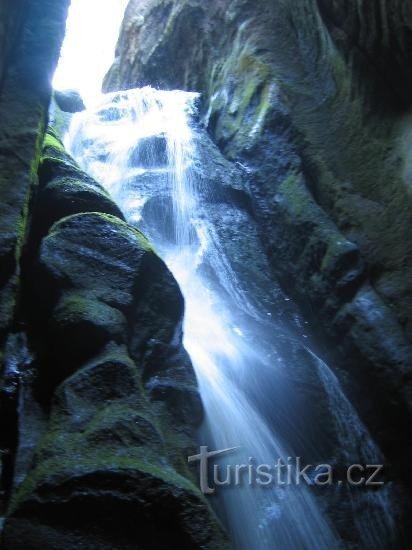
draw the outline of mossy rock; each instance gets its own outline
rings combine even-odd
[[[37,240],[41,239],[53,223],[64,217],[81,212],[101,212],[114,215],[123,220],[123,214],[103,187],[83,171],[66,151],[63,144],[54,131],[49,128],[43,144],[43,152],[38,172],[39,176],[39,189],[36,195],[33,207],[33,217],[32,230]]]
[[[63,173],[56,177],[40,189],[37,195],[34,207],[33,227],[43,236],[54,223],[63,218],[75,214],[85,212],[100,212],[113,215],[123,220],[123,215],[121,211],[108,194],[98,183],[84,175],[79,171],[71,169],[68,174],[67,165],[64,170],[57,170]],[[52,164],[56,169],[56,163]]]
[[[67,292],[62,296],[53,313],[53,321],[54,325],[64,332],[70,333],[71,328],[79,323],[84,323],[92,325],[103,330],[113,337],[118,336],[124,333],[126,328],[126,319],[119,311],[103,303],[90,298],[87,293],[82,294],[74,292]]]
[[[53,129],[49,127],[45,135],[43,145],[43,157],[49,157],[58,159],[67,160],[68,156],[63,143],[57,134]]]
[[[26,499],[6,521],[3,540],[6,549],[19,548],[24,543],[37,550],[54,543],[53,547],[74,550],[80,546],[110,550],[122,549],[131,550],[137,548],[166,550],[171,547],[190,549],[223,550],[230,548],[222,528],[205,500],[193,485],[170,470],[146,466],[132,456],[122,467],[104,467],[80,471],[72,477],[68,475],[59,479],[49,477],[47,484],[39,485],[36,492]],[[36,509],[36,520],[31,514]]]
[[[139,278],[142,278],[146,262],[158,261],[152,247],[141,233],[118,218],[110,215],[95,212],[78,214],[67,217],[53,225],[48,235],[43,239],[40,250],[40,263],[45,277],[39,277],[38,282],[41,287],[50,284],[52,288],[62,291],[69,288],[89,291],[89,296],[122,310],[127,310],[134,302],[143,289],[139,287]],[[162,263],[162,269],[167,270],[166,266]]]
[[[69,292],[64,292],[53,312],[49,323],[50,341],[49,351],[59,359],[58,363],[68,365],[64,370],[67,376],[67,369],[77,365],[94,356],[109,342],[124,343],[127,338],[127,322],[125,316],[118,310],[90,296],[85,292]]]
[[[273,66],[256,52],[257,48],[251,41],[247,39],[248,33],[247,27],[239,29],[233,44],[233,50],[222,65],[219,61],[214,68],[214,80],[209,91],[211,99],[207,119],[210,129],[216,141],[223,149],[229,158],[236,158],[238,151],[246,151],[251,149],[259,139],[279,93],[274,78]]]
[[[313,305],[322,306],[328,301],[329,315],[334,315],[342,303],[342,292],[355,288],[362,282],[365,267],[356,244],[350,241],[342,234],[316,202],[304,183],[302,176],[297,173],[291,173],[278,187],[276,198],[278,216],[283,222],[282,230],[276,233],[278,250],[283,254],[285,282],[292,272],[298,282],[297,287],[302,300],[309,298]],[[285,230],[288,234],[285,239]]]
[[[183,313],[183,298],[176,282],[164,263],[155,253],[146,238],[137,230],[116,217],[100,213],[83,213],[67,217],[53,225],[48,235],[42,240],[31,286],[32,298],[32,313],[41,326],[47,326],[47,334],[40,332],[38,338],[44,341],[41,368],[44,392],[50,395],[56,386],[110,343],[128,344],[132,356],[144,372],[151,341],[165,348],[166,354],[158,365],[163,374],[171,366],[170,353],[181,346],[181,325]],[[190,361],[185,358],[186,380],[185,395],[196,396],[189,401],[195,405],[191,416],[198,418],[199,405],[195,379]],[[159,370],[152,375],[159,376]]]
[[[146,548],[166,548],[174,540],[185,548],[226,548],[225,537],[206,501],[192,482],[178,473],[169,462],[161,434],[140,386],[138,370],[124,348],[111,347],[98,358],[69,378],[57,390],[51,413],[48,430],[37,451],[33,468],[13,498],[5,533],[6,547],[13,547],[17,537],[29,536],[31,540],[50,538],[50,529],[59,530],[66,549],[72,547],[69,542],[75,534],[81,533],[84,542],[91,532],[99,542],[98,548],[139,547]],[[33,509],[36,515],[36,524],[31,520]],[[71,520],[75,508],[81,515],[75,513],[76,521]],[[47,527],[42,535],[40,526]]]

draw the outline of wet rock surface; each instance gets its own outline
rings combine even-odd
[[[20,288],[20,265],[22,249],[28,220],[28,206],[32,190],[37,182],[37,171],[51,93],[50,76],[55,69],[64,32],[64,26],[69,2],[63,0],[56,2],[43,2],[33,1],[28,4],[19,0],[2,2],[0,9],[0,182],[0,382],[1,389],[0,408],[0,470],[1,474],[0,489],[0,515],[4,515],[6,505],[12,487],[13,457],[10,449],[16,445],[16,392],[19,385],[19,368],[27,363],[24,343],[25,337],[15,323],[15,312],[18,306],[18,295]],[[13,348],[16,352],[10,357],[10,352]]]
[[[323,420],[331,407],[319,385],[318,365],[293,338],[309,332],[296,321],[296,308],[288,303],[285,292],[298,302],[320,350],[334,365],[342,382],[391,466],[388,478],[405,480],[410,472],[408,456],[412,322],[411,216],[410,102],[412,83],[410,74],[412,13],[406,0],[340,3],[332,0],[274,1],[130,0],[119,41],[116,60],[105,81],[107,91],[146,85],[200,91],[201,129],[197,145],[201,154],[194,167],[208,215],[238,276],[251,290],[250,301],[292,327],[290,333],[276,335],[283,353],[293,366],[275,388],[270,371],[261,373],[267,392],[257,395],[253,379],[249,391],[267,418],[284,390],[293,397],[297,413],[293,422],[320,446],[306,456],[311,461],[326,456],[338,464],[339,417],[334,430]],[[101,186],[83,173],[67,155],[58,137],[67,127],[71,113],[83,108],[77,95],[56,93],[53,123],[56,133],[50,132],[43,143],[51,89],[49,84],[62,39],[68,2],[5,2],[0,9],[0,137],[1,145],[0,218],[0,396],[1,514],[8,513],[2,544],[6,549],[75,548],[144,548],[226,548],[226,539],[214,516],[192,482],[186,464],[203,411],[192,366],[182,344],[183,299],[173,277],[142,234],[124,222],[123,215]],[[155,156],[150,142],[135,154],[148,168],[159,167],[157,182],[138,174],[129,184],[133,192],[152,195],[143,209],[143,226],[172,207],[166,191],[164,141],[159,137]],[[341,532],[351,532],[339,491],[324,502]],[[407,532],[405,494],[398,494],[396,520]],[[204,268],[217,288],[220,284],[213,258],[206,258]],[[316,427],[299,416],[302,406],[320,421]],[[117,120],[122,114],[114,108],[101,114],[102,120]],[[174,239],[167,215],[161,237]],[[271,335],[264,332],[260,344],[270,350]],[[276,418],[270,418],[285,434],[290,430]],[[348,459],[356,456],[355,450],[346,448]]]
[[[195,448],[194,434],[204,415],[192,366],[182,344],[183,299],[174,278],[142,233],[125,222],[121,212],[101,186],[83,172],[67,154],[57,136],[50,130],[45,139],[39,171],[39,185],[32,198],[29,236],[24,247],[22,267],[22,297],[20,321],[27,331],[8,345],[1,394],[2,411],[8,415],[8,428],[2,435],[2,445],[8,452],[2,479],[7,491],[8,507],[2,542],[4,548],[75,548],[80,544],[100,548],[168,548],[171,543],[189,548],[225,548],[225,536],[208,504],[195,485],[187,468],[187,457]],[[18,346],[20,339],[24,344],[21,352]]]
[[[105,81],[105,90],[125,89],[149,84],[163,88],[201,92],[201,119],[211,137],[228,163],[229,171],[239,169],[241,188],[234,190],[229,178],[211,165],[205,172],[206,178],[219,180],[216,186],[229,204],[226,221],[220,224],[234,259],[251,253],[229,234],[236,218],[240,234],[247,227],[240,222],[244,210],[253,216],[266,255],[270,278],[297,301],[312,327],[318,348],[334,363],[347,390],[400,477],[408,478],[405,449],[410,413],[411,339],[411,219],[409,134],[411,31],[412,27],[411,10],[405,1],[363,3],[354,0],[343,5],[329,0],[279,1],[222,1],[206,4],[196,1],[130,1],[117,47],[117,58]]]
[[[0,335],[1,339],[12,323],[16,291],[18,284],[18,265],[27,217],[27,207],[32,185],[36,182],[36,170],[47,117],[47,112],[51,94],[50,76],[55,69],[64,32],[64,25],[67,14],[68,1],[62,0],[58,2],[33,2],[25,9],[22,1],[6,2],[2,5],[0,14],[2,47],[0,57],[0,87],[1,91],[0,110],[1,125],[0,134],[1,149],[0,154],[1,171],[0,194],[0,259],[2,266],[0,278]]]

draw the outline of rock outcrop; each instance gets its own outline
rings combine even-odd
[[[195,448],[194,433],[202,418],[203,411],[192,366],[182,344],[183,299],[174,278],[143,235],[124,221],[124,216],[99,183],[88,177],[66,153],[58,135],[51,130],[45,135],[52,91],[50,81],[58,59],[69,1],[3,2],[0,8],[0,264],[0,544],[2,548],[168,548],[172,546],[188,548],[226,548],[225,534],[187,471],[187,457]],[[53,119],[57,132],[65,130],[70,113],[85,108],[76,93],[55,93]]]
[[[39,185],[31,200],[28,238],[23,251],[19,341],[9,344],[5,354],[5,383],[14,372],[14,384],[3,384],[2,404],[9,396],[9,412],[15,402],[14,419],[10,418],[8,448],[14,466],[7,481],[10,499],[3,536],[3,548],[77,548],[79,544],[99,548],[169,548],[170,544],[190,548],[225,548],[224,535],[207,503],[191,479],[186,458],[195,448],[194,433],[202,418],[202,407],[192,366],[182,344],[183,299],[174,278],[143,235],[124,221],[122,213],[99,184],[83,173],[65,151],[55,134],[50,131],[46,136],[39,171]],[[23,358],[18,343],[27,351]]]
[[[63,38],[64,26],[67,15],[68,1],[62,0],[55,2],[50,0],[46,2],[34,1],[27,4],[21,1],[3,3],[1,12],[2,34],[0,89],[1,150],[0,155],[1,173],[0,196],[0,260],[2,267],[0,278],[0,332],[1,338],[12,323],[16,291],[18,284],[18,265],[27,217],[27,209],[31,186],[35,184],[39,155],[46,123],[51,91],[50,80],[57,63],[61,43]]]
[[[225,156],[243,168],[248,178],[250,206],[257,221],[274,277],[299,303],[316,336],[318,345],[346,375],[342,378],[362,416],[401,477],[408,478],[408,464],[405,440],[409,425],[411,396],[412,318],[411,179],[410,136],[412,11],[406,1],[378,2],[307,0],[298,3],[288,0],[236,1],[160,0],[130,0],[117,48],[117,58],[105,81],[105,90],[110,91],[150,84],[168,89],[179,88],[202,93],[201,114],[205,127]]]
[[[14,391],[17,380],[14,364],[5,362],[6,351],[17,346],[17,353],[23,362],[25,354],[19,338],[7,337],[16,330],[15,317],[20,289],[20,264],[28,217],[28,207],[32,190],[37,185],[37,170],[44,135],[51,92],[50,80],[57,63],[67,15],[68,0],[24,2],[20,0],[12,1],[5,0],[0,7],[0,226],[0,374],[3,388],[0,417],[0,444],[2,481],[0,488],[0,516],[3,512],[6,487],[3,480],[11,475],[12,461],[8,452],[8,443],[14,438],[12,426],[15,414]]]

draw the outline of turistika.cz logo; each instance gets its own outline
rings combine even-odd
[[[188,463],[199,462],[199,485],[202,492],[207,495],[214,494],[219,487],[240,487],[245,485],[263,487],[297,485],[305,484],[320,487],[330,486],[336,484],[341,485],[345,483],[354,486],[374,487],[384,485],[381,476],[384,466],[380,464],[366,465],[352,464],[344,469],[344,476],[339,479],[335,474],[333,466],[329,464],[304,464],[300,457],[289,457],[285,459],[279,458],[272,464],[260,464],[253,457],[249,458],[248,463],[236,464],[232,462],[224,465],[213,463],[213,459],[217,459],[230,454],[234,455],[240,448],[236,447],[220,450],[210,451],[207,446],[200,446],[199,454],[188,457]]]

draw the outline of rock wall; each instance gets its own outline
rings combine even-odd
[[[186,461],[202,411],[192,367],[181,345],[182,299],[174,279],[143,236],[125,223],[121,213],[99,184],[80,171],[52,132],[44,139],[51,91],[50,82],[63,36],[68,1],[4,1],[0,8],[0,377],[1,517],[8,511],[2,541],[3,548],[94,548],[156,548],[225,548],[224,533],[191,480]],[[131,0],[119,39],[117,59],[105,82],[106,90],[148,84],[202,91],[202,120],[223,154],[241,171],[250,195],[241,199],[258,225],[273,279],[299,302],[321,351],[333,360],[362,416],[394,466],[391,475],[407,478],[409,463],[405,446],[409,425],[411,336],[411,309],[410,189],[412,180],[410,100],[412,83],[410,73],[412,12],[405,0],[342,3],[331,0],[214,0]]]
[[[28,216],[28,206],[32,189],[37,183],[37,168],[44,134],[51,91],[50,78],[56,66],[63,37],[68,1],[5,1],[0,5],[0,219],[0,371],[3,380],[5,347],[8,334],[16,330],[15,316],[20,288],[20,262]],[[12,438],[13,407],[9,408],[8,388],[6,383],[6,393],[1,402],[0,425],[0,446],[2,457],[2,471],[6,478],[10,476],[11,461],[7,452],[7,442]],[[0,504],[3,509],[4,485],[2,481],[0,492]]]
[[[330,0],[260,0],[218,0],[206,3],[198,0],[130,0],[117,48],[117,58],[105,81],[105,90],[124,89],[149,84],[169,89],[178,88],[202,92],[202,117],[206,128],[224,155],[244,168],[248,178],[252,206],[274,277],[298,302],[311,323],[318,348],[337,367],[353,401],[394,467],[397,476],[408,477],[408,463],[405,442],[410,415],[412,338],[411,189],[411,160],[410,77],[412,12],[407,1],[337,2]]]
[[[204,414],[192,365],[182,346],[183,299],[174,278],[143,235],[125,223],[123,215],[101,186],[81,171],[52,130],[46,132],[52,78],[63,38],[68,1],[2,2],[0,13],[0,161],[0,547],[5,549],[86,548],[226,548],[226,538],[212,511],[195,485],[187,466],[187,456],[195,450],[194,433]],[[55,102],[68,111],[67,101],[75,98],[59,95]],[[59,129],[67,121],[58,119]]]
[[[2,337],[12,321],[18,273],[19,254],[24,236],[24,228],[29,194],[31,185],[35,184],[37,164],[44,131],[51,92],[51,77],[56,66],[64,31],[64,26],[67,13],[68,1],[27,2],[23,1],[4,2],[0,13],[1,29],[0,35],[2,43],[0,66],[0,118],[1,122],[0,135],[1,148],[0,153],[1,177],[0,184],[0,260],[2,267],[0,278],[0,334]]]
[[[3,537],[3,548],[76,548],[79,544],[102,548],[166,548],[172,543],[189,548],[225,547],[224,536],[206,502],[190,478],[186,458],[195,450],[194,431],[202,418],[202,407],[192,366],[182,346],[181,324],[183,313],[183,298],[173,277],[142,234],[125,222],[122,214],[100,185],[82,172],[68,155],[54,133],[50,132],[46,137],[39,169],[39,184],[31,201],[28,237],[22,256],[22,290],[19,320],[24,330],[9,337],[4,360],[3,398],[7,388],[9,398],[14,389],[16,445],[9,441],[9,450],[14,460],[9,504]]]

